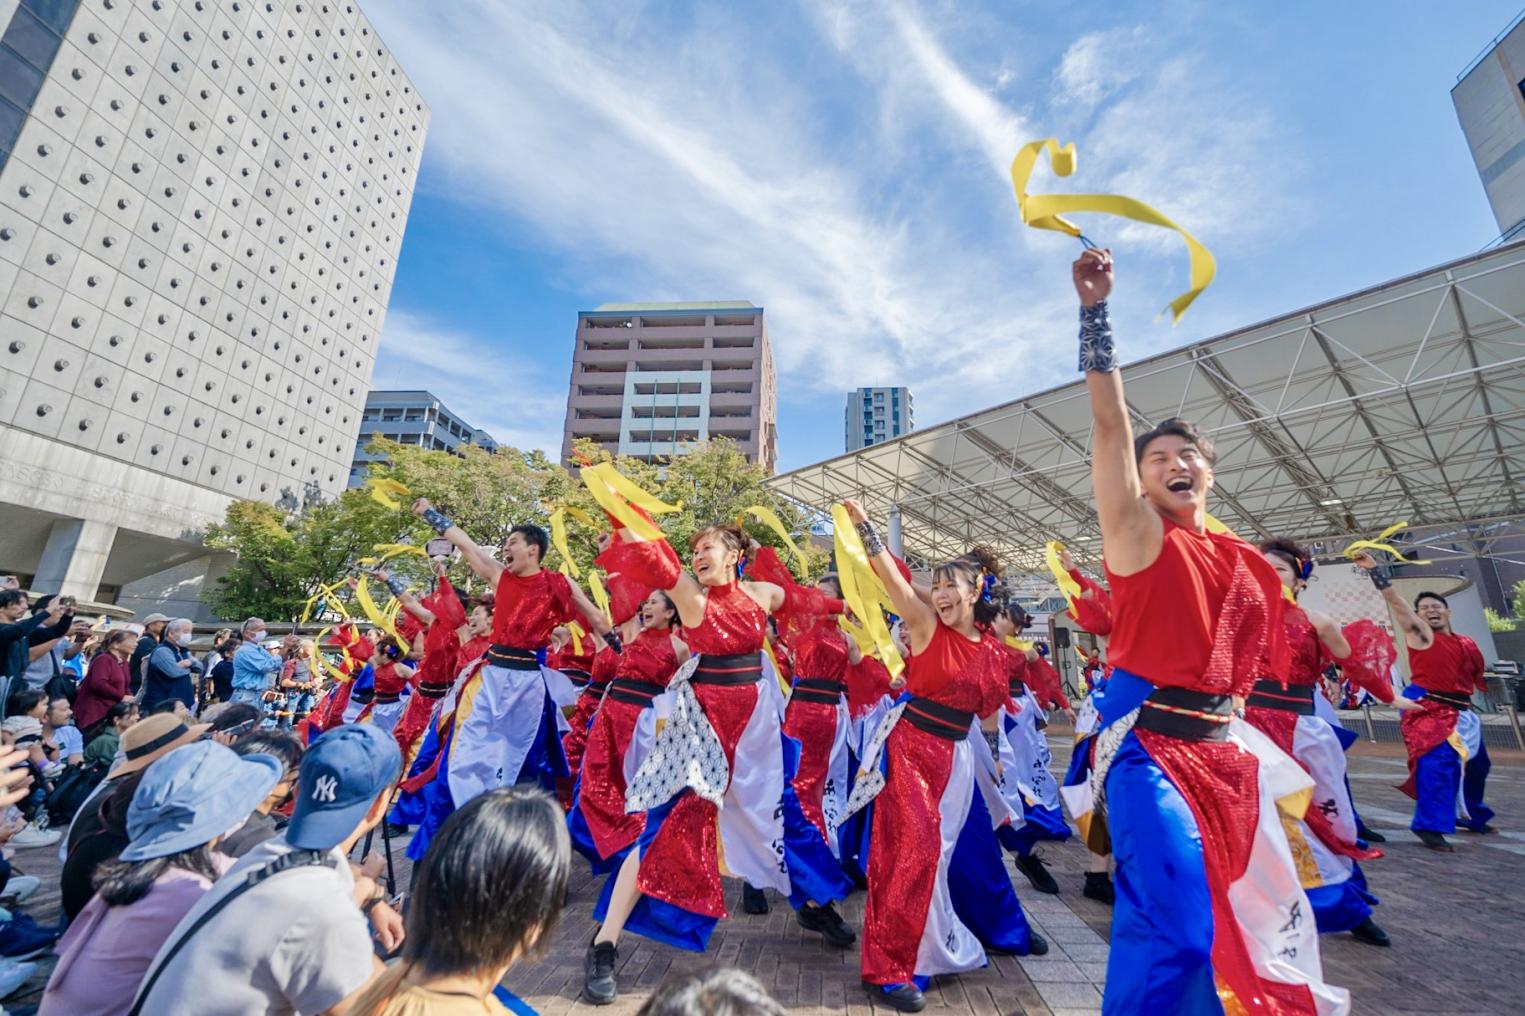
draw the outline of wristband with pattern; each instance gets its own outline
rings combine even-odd
[[[1108,314],[1107,301],[1101,301],[1093,306],[1080,308],[1079,356],[1079,369],[1083,372],[1092,371],[1109,374],[1117,368],[1113,335]]]

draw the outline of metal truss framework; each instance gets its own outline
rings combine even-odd
[[[1525,516],[1525,247],[1525,242],[1489,251],[1124,367],[1127,395],[1136,428],[1176,415],[1195,421],[1217,443],[1218,465],[1209,510],[1246,539],[1278,534],[1334,548],[1353,537],[1405,518],[1416,535],[1445,532],[1483,547],[1502,524]],[[975,542],[991,543],[1017,569],[1041,569],[1043,543],[1059,538],[1085,561],[1098,557],[1100,536],[1092,503],[1089,454],[1091,419],[1084,384],[1076,381],[773,478],[771,487],[803,507],[824,511],[842,497],[857,496],[881,519],[898,508],[906,553],[934,560],[956,555]]]

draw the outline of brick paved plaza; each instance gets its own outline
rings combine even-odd
[[[1499,813],[1500,835],[1485,838],[1458,833],[1456,855],[1428,853],[1408,832],[1409,800],[1393,788],[1405,771],[1400,745],[1362,743],[1351,751],[1351,781],[1358,806],[1371,826],[1389,835],[1388,856],[1366,867],[1372,890],[1383,900],[1375,916],[1395,942],[1389,951],[1362,945],[1345,935],[1321,938],[1328,980],[1353,990],[1356,1015],[1519,1013],[1519,971],[1525,968],[1525,947],[1520,910],[1525,901],[1525,756],[1496,749],[1488,797]],[[1059,897],[1037,895],[1015,871],[1012,878],[1032,923],[1050,941],[1051,952],[1043,958],[994,957],[987,969],[934,982],[928,993],[928,1012],[995,1014],[1077,1014],[1098,1012],[1106,965],[1110,909],[1080,896],[1084,851],[1074,842],[1041,847],[1062,888]],[[633,937],[623,941],[618,969],[622,998],[602,1012],[610,1016],[632,1013],[669,974],[720,963],[754,972],[789,1009],[805,1014],[873,1011],[859,985],[857,949],[834,951],[797,927],[785,901],[775,896],[767,917],[740,913],[740,882],[732,884],[727,902],[735,916],[717,928],[709,955],[687,954]],[[512,970],[507,984],[546,1015],[596,1010],[577,1001],[584,948],[593,930],[590,911],[599,886],[579,860],[561,929],[544,959]],[[58,920],[57,863],[53,849],[19,851],[13,861],[19,871],[39,875],[45,886],[27,907],[41,923]],[[841,908],[855,928],[862,920],[863,895],[859,892]],[[1051,737],[1059,772],[1068,760],[1068,736]],[[399,878],[406,885],[409,867],[400,842],[393,844]],[[12,1012],[40,998],[41,972],[32,994],[7,1001]]]
[[[1328,980],[1353,990],[1355,1014],[1519,1013],[1519,971],[1525,968],[1525,944],[1520,907],[1525,904],[1525,758],[1495,750],[1489,798],[1499,813],[1499,837],[1456,836],[1457,854],[1437,856],[1422,848],[1407,830],[1410,800],[1393,788],[1406,771],[1400,745],[1361,743],[1351,757],[1351,787],[1368,824],[1388,835],[1387,857],[1366,866],[1369,883],[1382,902],[1375,916],[1395,942],[1388,951],[1362,945],[1346,935],[1321,938]],[[1110,909],[1080,896],[1085,853],[1074,840],[1040,847],[1062,887],[1058,898],[1035,893],[1014,869],[1011,874],[1031,923],[1050,941],[1051,952],[1043,958],[993,957],[985,970],[935,981],[928,992],[928,1012],[1072,1015],[1098,1012],[1106,965]],[[618,972],[622,998],[603,1013],[634,1014],[646,996],[670,974],[717,963],[739,966],[757,975],[786,1006],[801,1013],[888,1012],[887,1007],[871,1007],[859,984],[857,949],[834,951],[797,927],[786,902],[775,896],[769,916],[749,916],[740,912],[740,882],[732,884],[727,903],[734,916],[717,928],[709,955],[693,955],[631,937],[622,943]],[[592,933],[591,906],[601,883],[587,878],[582,866],[575,880],[562,928],[545,960],[512,971],[507,984],[544,1014],[597,1011],[578,1002],[584,946]],[[854,928],[861,923],[864,896],[859,892],[840,909]],[[1068,737],[1051,737],[1057,772],[1068,762]]]

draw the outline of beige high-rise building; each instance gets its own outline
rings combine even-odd
[[[661,463],[683,453],[686,445],[720,436],[735,440],[750,459],[772,474],[776,464],[776,384],[763,309],[743,300],[684,303],[610,303],[579,313],[562,449],[563,462],[570,462],[574,440],[592,438],[609,452]]]

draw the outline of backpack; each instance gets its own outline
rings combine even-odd
[[[110,767],[106,761],[69,766],[54,786],[46,801],[50,824],[55,828],[66,828],[93,791],[105,778]]]

